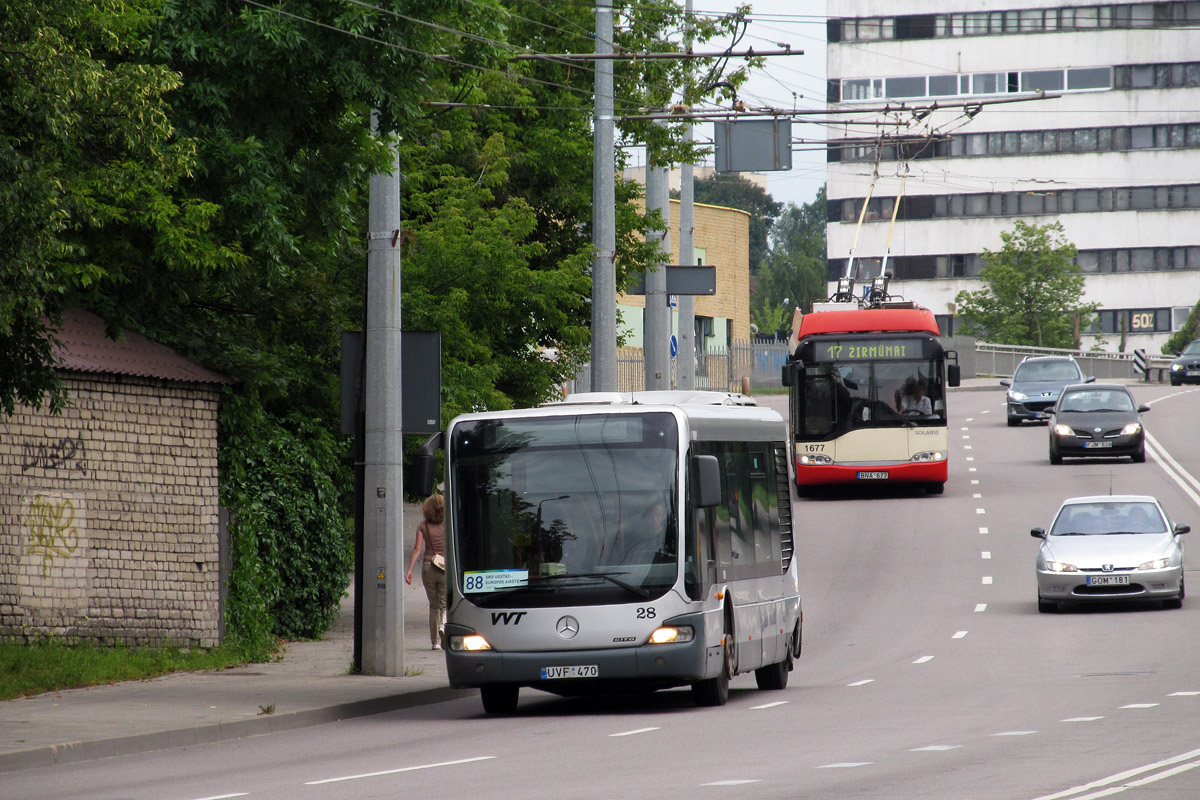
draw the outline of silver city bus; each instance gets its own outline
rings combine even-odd
[[[732,675],[753,670],[760,689],[783,689],[801,647],[802,613],[793,543],[785,422],[775,411],[758,407],[744,395],[707,392],[582,393],[539,408],[461,415],[423,447],[418,481],[430,488],[432,450],[446,447],[448,618],[446,628],[446,658],[450,684],[456,688],[478,687],[487,713],[513,713],[522,686],[564,695],[690,686],[697,705],[724,705]]]

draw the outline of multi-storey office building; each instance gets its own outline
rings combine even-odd
[[[1082,335],[1084,348],[1098,341],[1105,350],[1144,348],[1155,354],[1200,298],[1200,2],[1089,2],[1034,0],[828,0],[828,103],[843,113],[844,122],[829,131],[828,208],[829,281],[844,274],[851,256],[858,281],[879,274],[885,253],[894,291],[935,310],[947,334],[955,330],[955,298],[959,291],[980,289],[981,250],[1000,250],[1001,232],[1013,230],[1016,218],[1038,225],[1061,221],[1086,280],[1086,300],[1100,304],[1097,322]],[[880,119],[881,105],[895,109],[878,130],[854,123]],[[900,196],[897,219],[887,248],[894,201]]]

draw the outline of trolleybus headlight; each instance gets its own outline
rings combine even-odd
[[[923,451],[912,456],[911,461],[916,462],[939,462],[946,460],[946,454],[942,451]]]
[[[1135,435],[1141,431],[1141,424],[1138,422],[1131,422],[1124,426],[1121,432],[1124,435]]]
[[[1045,566],[1046,570],[1052,572],[1079,572],[1078,568],[1074,565],[1066,563],[1054,561],[1046,561]]]
[[[798,460],[801,465],[823,465],[832,464],[833,460],[830,456],[822,454],[806,454],[800,455]]]
[[[491,646],[484,637],[476,634],[460,635],[449,636],[449,650],[459,652],[463,651],[472,652],[490,650]]]
[[[655,630],[651,635],[649,639],[649,643],[654,644],[677,643],[683,643],[692,641],[694,637],[694,629],[690,626],[672,626],[670,627],[661,627]]]

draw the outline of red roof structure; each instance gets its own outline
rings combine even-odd
[[[101,318],[80,309],[72,309],[64,313],[62,326],[55,334],[62,346],[55,349],[59,368],[88,373],[116,374],[197,383],[233,384],[235,380],[199,365],[169,348],[135,332],[123,331],[122,341],[113,341],[106,336],[105,324]]]

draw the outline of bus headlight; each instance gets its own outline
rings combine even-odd
[[[477,634],[470,634],[468,635],[457,635],[449,637],[448,643],[450,651],[463,652],[473,652],[491,650],[491,646],[484,637]]]
[[[649,644],[683,643],[692,641],[694,637],[694,629],[690,626],[672,626],[670,627],[661,627],[655,630],[651,635],[649,639]]]
[[[802,465],[826,465],[834,463],[832,458],[823,454],[810,454],[806,453],[800,455],[797,462]]]
[[[946,454],[942,451],[923,451],[912,456],[911,461],[916,462],[938,462],[946,460]]]

